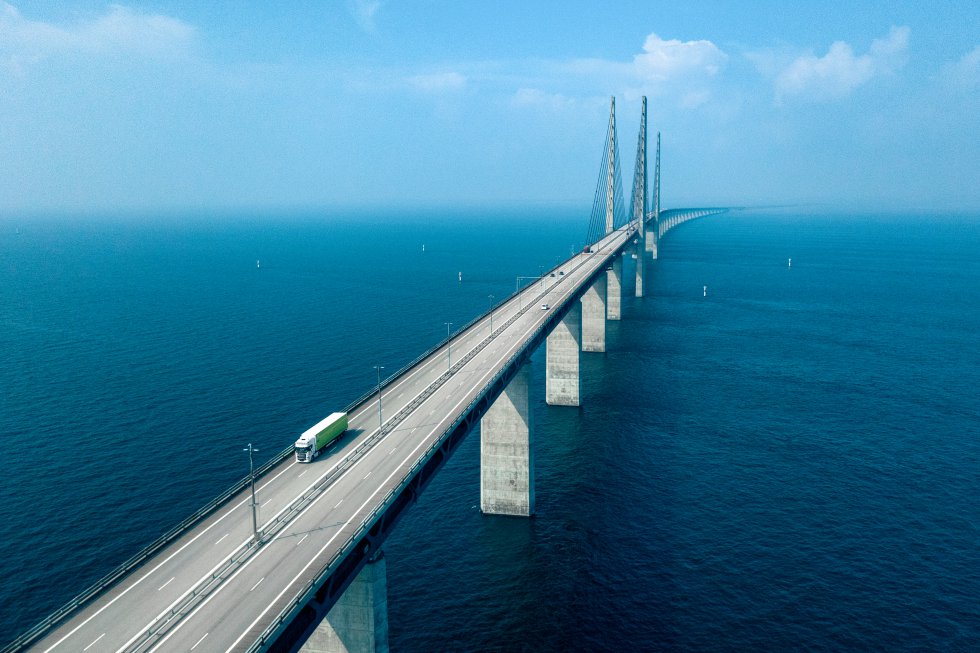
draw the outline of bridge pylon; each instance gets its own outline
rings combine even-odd
[[[659,131],[657,134],[657,141],[653,190],[653,206],[650,229],[646,232],[646,250],[650,252],[653,260],[658,258],[659,231],[660,211],[660,180],[661,158],[661,136]]]
[[[645,255],[644,257],[645,239],[647,182],[646,137],[647,109],[647,97],[642,96],[641,117],[634,174],[632,217],[637,229],[635,250],[636,256],[636,268],[635,297],[644,297]]]

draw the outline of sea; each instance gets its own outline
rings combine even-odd
[[[531,358],[537,513],[529,519],[482,515],[479,506],[479,432],[471,433],[385,543],[391,651],[979,651],[980,633],[980,214],[938,213],[889,214],[797,207],[738,210],[685,223],[663,238],[659,259],[648,264],[646,297],[634,298],[632,258],[626,260],[622,321],[607,323],[607,352],[581,354],[582,406],[574,408],[545,405],[543,349]],[[298,211],[280,213],[0,218],[0,645],[9,642],[248,473],[248,443],[263,461],[287,447],[301,431],[375,386],[377,364],[391,374],[468,321],[514,292],[519,276],[534,277],[583,246],[590,216],[566,205],[512,208]]]

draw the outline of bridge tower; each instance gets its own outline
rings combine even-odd
[[[606,206],[605,235],[610,234],[614,230],[615,198],[615,164],[616,155],[615,146],[616,142],[615,97],[611,97],[607,144],[607,183]]]
[[[607,153],[606,217],[605,234],[610,234],[614,230],[615,180],[616,137],[615,132],[615,98],[611,97],[608,134]],[[621,320],[622,292],[622,257],[617,257],[611,267],[607,270],[603,301],[605,308],[604,318],[610,320]],[[605,351],[604,338],[602,349],[594,349],[594,351]],[[596,294],[600,292],[597,282]]]
[[[645,262],[644,250],[645,246],[646,203],[647,191],[646,133],[647,99],[644,95],[642,99],[640,128],[638,138],[636,161],[634,171],[633,204],[633,219],[637,224],[636,249],[636,274],[635,297],[644,297],[644,284]]]
[[[660,210],[660,174],[661,152],[661,144],[660,131],[657,134],[657,141],[653,190],[653,206],[651,226],[647,233],[646,240],[646,250],[650,251],[653,259],[658,259],[659,230]]]

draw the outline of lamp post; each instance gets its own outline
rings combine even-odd
[[[492,324],[493,316],[493,310],[494,306],[493,302],[496,297],[491,293],[488,297],[490,304],[490,331],[491,337],[493,332],[493,322]]]
[[[448,368],[451,372],[452,363],[451,365],[451,330],[452,322],[446,322],[447,330],[447,350],[448,364]]]
[[[251,495],[252,499],[251,504],[252,510],[253,532],[254,539],[256,544],[260,544],[260,535],[257,526],[257,515],[256,508],[257,506],[255,490],[255,482],[253,456],[253,452],[258,452],[259,450],[254,448],[251,442],[247,448],[242,450],[249,452],[250,474]]]
[[[515,293],[518,294],[519,300],[519,310],[522,310],[523,307],[522,302],[522,297],[523,289],[520,284],[521,280],[538,280],[544,277],[542,276],[517,276],[515,286]]]
[[[382,406],[381,383],[381,372],[384,368],[384,366],[378,365],[373,366],[377,371],[377,383],[378,403],[379,425],[380,430],[383,424],[382,413]]]

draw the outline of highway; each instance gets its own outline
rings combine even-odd
[[[493,311],[493,335],[488,316],[453,337],[450,345],[453,370],[449,373],[449,353],[444,346],[392,381],[382,392],[384,428],[380,430],[376,395],[350,411],[348,432],[311,464],[303,464],[290,457],[262,476],[256,487],[263,544],[254,546],[249,491],[240,493],[110,589],[35,643],[30,650],[55,652],[247,651],[280,613],[307,590],[308,583],[362,528],[364,523],[402,482],[432,445],[438,442],[515,354],[525,348],[536,332],[596,271],[606,268],[613,254],[632,236],[624,226],[594,246],[595,253],[578,253]],[[283,447],[299,434],[283,434]]]

